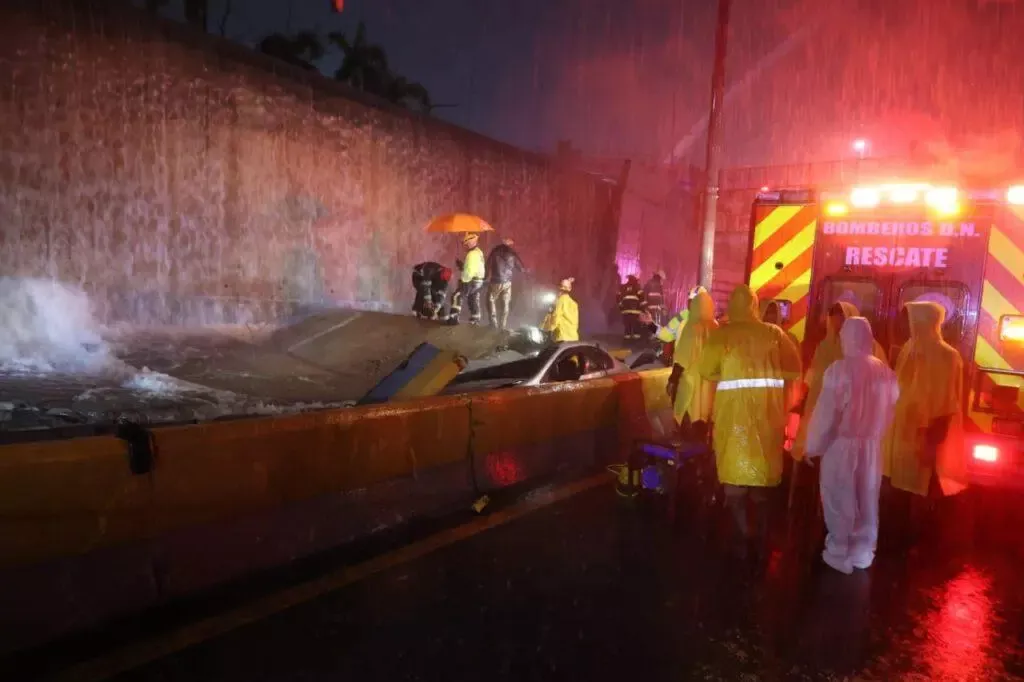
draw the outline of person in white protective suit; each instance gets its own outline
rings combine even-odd
[[[866,569],[873,563],[878,536],[879,498],[882,476],[881,442],[892,419],[899,391],[896,375],[885,363],[873,356],[874,344],[870,323],[864,317],[850,317],[842,324],[840,342],[843,357],[831,364],[825,372],[820,395],[808,427],[806,454],[809,458],[821,457],[820,492],[828,533],[822,555],[826,564],[840,572],[850,574],[854,568]]]

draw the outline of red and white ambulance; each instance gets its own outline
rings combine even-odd
[[[782,312],[782,326],[802,341],[805,362],[824,335],[826,311],[837,301],[852,302],[871,323],[878,341],[894,356],[910,332],[901,324],[900,309],[910,301],[934,301],[947,311],[941,334],[965,358],[964,416],[974,483],[1024,485],[1024,186],[972,190],[925,183],[886,183],[834,190],[784,189],[759,192],[753,205],[747,280],[763,302],[776,300]]]

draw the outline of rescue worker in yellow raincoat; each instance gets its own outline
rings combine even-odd
[[[571,295],[572,285],[575,278],[569,278],[561,280],[559,294],[550,311],[543,321],[541,329],[551,334],[553,342],[579,341],[579,316],[578,305]]]
[[[463,238],[463,244],[466,250],[465,260],[456,260],[456,264],[461,270],[460,280],[457,288],[452,297],[449,307],[448,325],[458,325],[461,312],[464,302],[468,302],[470,314],[470,324],[474,325],[478,324],[481,318],[480,295],[486,277],[486,266],[483,253],[479,246],[479,235],[468,232]]]
[[[807,433],[812,414],[821,392],[823,379],[826,370],[835,362],[843,358],[840,336],[840,331],[846,319],[860,316],[859,310],[851,303],[841,301],[833,304],[826,319],[826,336],[817,346],[804,378],[807,390],[797,435],[792,450],[792,457],[799,462],[805,457]],[[888,365],[884,350],[877,341],[873,341],[872,355]]]
[[[735,522],[735,551],[743,557],[752,538],[748,518],[748,506],[752,503],[759,549],[764,551],[768,533],[767,489],[777,487],[782,479],[784,456],[783,451],[790,385],[799,378],[801,370],[799,352],[787,335],[777,326],[766,324],[759,319],[757,298],[749,286],[741,285],[732,292],[728,304],[728,323],[709,333],[698,370],[704,379],[718,382],[715,395],[713,436],[718,478],[725,488],[726,501]]]
[[[675,341],[672,372],[668,385],[668,393],[673,402],[673,410],[676,423],[683,427],[693,424],[710,422],[714,395],[714,384],[700,375],[699,364],[708,336],[718,325],[714,318],[714,304],[708,292],[701,287],[697,289],[688,306],[687,318]]]
[[[688,291],[687,298],[687,305],[665,324],[655,328],[655,339],[663,345],[663,359],[667,365],[671,366],[676,343],[689,316],[689,303],[701,292],[707,292],[702,286],[695,286]]]
[[[933,302],[912,302],[905,305],[910,329],[910,339],[901,348],[895,368],[900,390],[893,422],[883,446],[883,474],[890,477],[893,488],[926,497],[929,493],[951,495],[963,490],[967,483],[967,463],[963,438],[961,404],[963,387],[963,361],[958,351],[941,338],[941,327],[945,318],[945,308]]]

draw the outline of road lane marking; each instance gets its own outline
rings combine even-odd
[[[47,682],[99,682],[140,667],[309,601],[341,589],[385,571],[409,563],[486,531],[509,523],[534,512],[611,481],[606,472],[550,490],[535,491],[523,502],[444,531],[355,565],[343,567],[319,577],[255,599],[227,611],[117,649],[106,655],[80,663],[45,678]]]
[[[355,313],[350,317],[330,327],[303,339],[293,344],[287,348],[286,353],[292,353],[297,349],[346,326],[362,316],[362,313]]]

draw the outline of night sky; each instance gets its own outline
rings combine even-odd
[[[662,161],[677,147],[684,161],[700,162],[702,118],[707,108],[716,3],[703,0],[348,0],[341,15],[332,14],[330,0],[233,0],[226,35],[251,45],[271,31],[353,32],[360,19],[365,22],[369,40],[385,47],[394,70],[427,86],[435,102],[459,106],[437,110],[439,117],[522,147],[551,152],[559,139],[569,139],[588,154]],[[734,0],[727,76],[732,90],[725,116],[725,162],[742,166],[851,156],[852,139],[870,137],[873,155],[903,154],[915,142],[943,153],[955,148],[981,149],[981,156],[1017,153],[1024,119],[1024,2],[1003,0]],[[210,30],[217,31],[226,0],[211,0]],[[330,54],[320,65],[329,74],[340,57]]]

